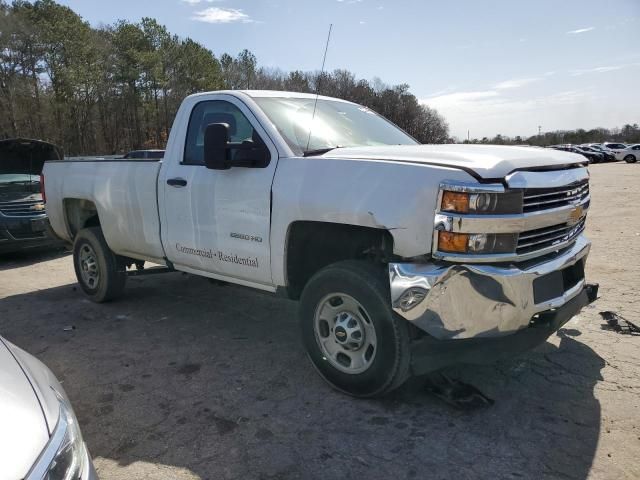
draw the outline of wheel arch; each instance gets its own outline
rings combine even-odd
[[[299,299],[302,291],[309,280],[317,271],[333,263],[345,260],[365,259],[375,263],[386,263],[393,255],[393,237],[389,231],[385,229],[337,223],[316,221],[294,221],[288,227],[285,244],[284,267],[286,286],[286,295],[292,299]]]
[[[73,240],[81,229],[91,227],[100,226],[100,219],[97,207],[93,201],[85,199],[73,198],[65,198],[63,201],[64,208],[65,226],[70,238]]]

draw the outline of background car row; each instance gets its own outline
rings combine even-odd
[[[602,143],[594,143],[578,145],[567,144],[563,145],[555,145],[548,147],[553,149],[567,151],[580,154],[587,158],[590,163],[598,163],[618,161],[624,160],[628,163],[634,163],[640,159],[640,144],[627,145],[627,144],[611,142],[606,142]]]

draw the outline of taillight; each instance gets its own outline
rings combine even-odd
[[[43,174],[40,174],[40,181],[39,179],[40,190],[42,197],[43,202],[46,203],[45,184],[45,179]]]

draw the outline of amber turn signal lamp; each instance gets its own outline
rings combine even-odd
[[[468,213],[469,209],[469,194],[465,193],[456,192],[450,191],[444,191],[442,196],[441,209],[443,211],[447,211],[463,213]]]
[[[443,231],[438,231],[438,249],[439,251],[455,253],[466,253],[468,244],[469,234],[464,234],[447,232]]]

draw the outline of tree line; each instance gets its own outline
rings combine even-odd
[[[176,110],[185,96],[202,91],[225,89],[273,89],[315,93],[319,87],[322,94],[341,98],[363,104],[390,119],[423,143],[442,143],[448,140],[448,124],[438,112],[419,103],[406,84],[390,86],[377,79],[370,81],[359,79],[346,70],[321,73],[297,71],[288,72],[260,67],[254,54],[245,49],[235,56],[226,53],[217,58],[211,51],[192,39],[179,37],[152,18],[144,18],[138,23],[119,21],[112,25],[93,28],[71,9],[50,0],[25,1],[17,0],[10,4],[0,0],[0,112],[0,138],[23,137],[45,139],[62,146],[68,155],[120,153],[139,148],[164,148]]]
[[[480,144],[515,145],[524,145],[545,146],[563,144],[573,144],[600,143],[608,141],[630,144],[640,143],[640,126],[636,123],[632,124],[626,124],[622,127],[609,129],[605,128],[596,128],[588,130],[583,129],[551,131],[528,137],[515,136],[515,137],[504,136],[499,134],[492,138],[486,137],[479,139],[464,140],[463,143]]]

